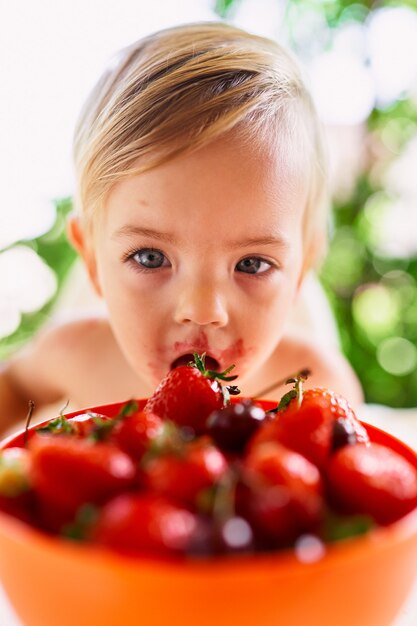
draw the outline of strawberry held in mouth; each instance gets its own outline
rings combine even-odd
[[[205,366],[208,371],[221,372],[228,368],[233,362],[234,366],[234,374],[241,375],[240,370],[242,363],[245,359],[249,350],[243,345],[243,341],[240,337],[225,343],[226,339],[221,340],[209,338],[205,332],[201,331],[198,335],[191,336],[187,339],[174,341],[170,348],[161,352],[161,360],[166,362],[166,355],[169,355],[167,363],[169,371],[182,365],[186,365],[190,362],[194,362],[194,354],[205,355]]]
[[[222,385],[222,382],[231,382],[238,376],[228,376],[234,365],[222,372],[206,368],[209,363],[218,367],[218,363],[215,359],[194,353],[192,361],[183,362],[191,355],[183,355],[173,363],[173,368],[162,380],[145,406],[145,410],[156,414],[163,418],[192,429],[197,434],[204,433],[207,419],[212,412],[221,408],[227,403],[230,392],[235,395],[239,392],[238,387]]]
[[[194,353],[185,353],[177,358],[173,361],[170,367],[171,370],[174,370],[175,368],[194,363]],[[205,353],[205,359],[204,363],[207,370],[211,371],[216,372],[220,371],[220,363],[213,357],[206,353]]]

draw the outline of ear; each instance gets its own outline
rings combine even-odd
[[[86,234],[79,219],[80,218],[71,212],[67,219],[67,235],[70,242],[83,260],[89,276],[92,285],[97,294],[101,297],[102,293],[98,276],[96,258],[92,246],[87,244],[87,239]]]
[[[327,238],[318,233],[316,233],[315,237],[309,244],[307,248],[304,252],[304,256],[302,266],[299,277],[297,289],[299,290],[307,274],[308,274],[312,271],[318,271],[322,264],[327,250]]]

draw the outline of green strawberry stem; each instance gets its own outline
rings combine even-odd
[[[44,426],[36,428],[36,433],[51,433],[56,434],[60,433],[73,434],[77,431],[76,430],[69,420],[63,415],[60,416],[50,421]]]
[[[137,412],[139,407],[137,401],[133,399],[132,399],[123,404],[123,405],[120,409],[115,419],[120,419],[124,417],[129,416]]]
[[[87,438],[96,442],[106,440],[118,422],[122,421],[133,414],[138,411],[138,403],[133,398],[124,403],[115,417],[110,420],[105,420],[97,416],[92,415],[94,426],[92,433]]]
[[[311,374],[311,372],[308,368],[304,368],[298,372],[289,376],[287,376],[283,379],[281,379],[268,386],[264,388],[253,396],[253,399],[260,399],[266,394],[283,385],[287,383],[290,379],[295,378],[298,376],[304,376],[306,380]]]
[[[279,403],[276,408],[270,410],[266,413],[275,413],[283,411],[293,399],[297,398],[297,405],[299,409],[301,405],[303,400],[303,384],[311,373],[309,369],[303,369],[295,375],[280,383],[281,384],[294,384],[294,387],[289,391],[283,395]]]
[[[293,398],[297,398],[297,405],[299,409],[301,405],[303,398],[303,383],[307,379],[303,372],[301,373],[294,378],[289,378],[286,382],[286,384],[294,384],[294,388],[292,389],[283,396],[278,406],[278,411],[281,411],[286,408],[286,407]]]
[[[197,369],[203,376],[219,382],[223,399],[224,406],[227,406],[230,402],[230,395],[240,395],[240,389],[234,385],[230,385],[226,386],[221,384],[221,382],[230,382],[238,378],[238,375],[228,376],[228,374],[235,368],[234,364],[231,365],[222,372],[205,369],[205,363],[206,353],[204,353],[200,356],[197,352],[193,353],[194,358],[194,362],[190,362],[188,365]]]
[[[45,426],[36,428],[36,432],[41,433],[62,433],[71,434],[75,433],[75,429],[66,417],[64,413],[69,404],[69,400],[68,399],[64,406],[60,409],[58,417],[49,421]]]
[[[194,364],[192,361],[189,365],[196,368],[206,377],[215,380],[229,382],[234,380],[238,377],[237,375],[229,376],[227,375],[234,369],[235,365],[233,364],[226,369],[222,372],[219,372],[211,370],[207,370],[205,367],[205,363],[206,353],[204,353],[200,356],[196,352],[193,354],[194,358]]]

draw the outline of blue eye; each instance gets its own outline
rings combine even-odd
[[[144,268],[149,269],[158,269],[164,266],[169,266],[169,262],[163,253],[159,250],[151,248],[144,248],[146,249],[141,249],[134,253],[132,257],[138,264]]]
[[[258,257],[246,257],[237,263],[236,267],[236,271],[245,273],[250,274],[260,274],[268,271],[271,267],[273,264],[263,259]]]

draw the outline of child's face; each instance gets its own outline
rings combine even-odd
[[[173,364],[188,360],[193,351],[204,352],[216,360],[221,371],[234,362],[241,386],[265,363],[278,345],[291,310],[303,270],[302,220],[307,191],[301,176],[291,171],[281,153],[266,146],[256,149],[236,140],[221,139],[191,155],[184,155],[151,171],[120,182],[112,189],[96,232],[93,254],[88,260],[89,270],[106,302],[113,331],[125,356],[136,373],[151,391]]]

